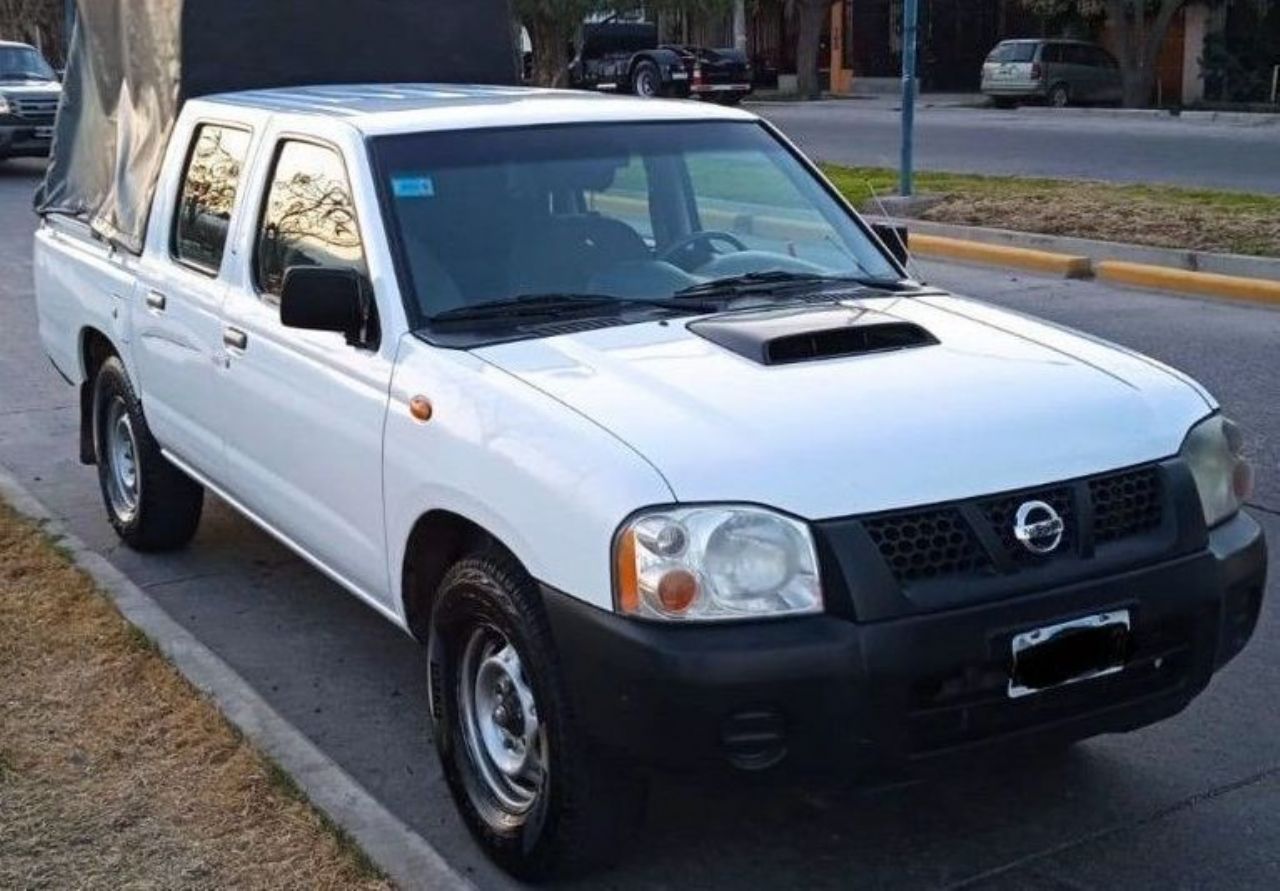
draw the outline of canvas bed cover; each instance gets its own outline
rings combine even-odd
[[[319,84],[421,82],[515,84],[517,61],[508,0],[112,0],[77,0],[77,19],[50,165],[35,200],[37,212],[71,214],[86,220],[97,234],[126,251],[140,253],[155,184],[174,122],[186,98],[239,90]]]

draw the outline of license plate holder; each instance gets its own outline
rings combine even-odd
[[[1131,617],[1127,609],[1084,617],[1016,634],[1011,643],[1012,656],[1008,695],[1012,699],[1022,698],[1065,686],[1115,674],[1124,670],[1131,644]]]

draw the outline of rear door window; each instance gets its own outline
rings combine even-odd
[[[1066,61],[1072,64],[1089,67],[1096,66],[1096,60],[1090,47],[1079,45],[1068,45],[1066,48]]]
[[[1106,69],[1117,69],[1119,66],[1115,58],[1105,49],[1101,47],[1089,47],[1088,50],[1090,58],[1090,63],[1096,67]]]
[[[210,275],[216,275],[221,265],[240,182],[251,139],[249,131],[222,125],[204,124],[196,128],[182,182],[173,229],[172,254],[181,263]]]

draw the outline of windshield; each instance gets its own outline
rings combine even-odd
[[[989,55],[988,61],[1000,63],[1030,62],[1034,60],[1037,44],[1033,42],[1014,42],[999,44]]]
[[[30,47],[0,47],[0,80],[30,80],[51,81],[57,79],[54,71],[35,49]]]
[[[476,315],[467,308],[522,300],[520,318],[530,311],[529,297],[567,296],[612,298],[618,310],[675,299],[705,298],[718,282],[772,286],[833,277],[896,282],[901,276],[847,212],[785,147],[754,121],[576,125],[400,135],[375,139],[374,153],[398,243],[402,273],[423,320]],[[610,309],[608,300],[574,301],[573,311]],[[547,312],[566,303],[537,303]]]

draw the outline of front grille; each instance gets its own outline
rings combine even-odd
[[[949,508],[927,512],[893,515],[867,521],[866,530],[899,579],[909,581],[975,572],[989,567],[989,558],[958,510]]]
[[[1162,497],[1159,474],[1153,467],[1136,470],[1094,479],[1089,482],[1090,495],[1094,506],[1094,539],[1101,544],[1140,534],[1158,527],[1162,520]]]
[[[983,502],[981,506],[983,515],[1015,565],[1040,565],[1046,559],[1025,549],[1017,540],[1013,531],[1017,512],[1020,506],[1030,500],[1038,500],[1050,505],[1066,523],[1066,529],[1058,553],[1071,553],[1076,549],[1077,525],[1072,491],[1068,486],[1049,490],[1040,490],[1025,494],[1011,495]]]
[[[58,107],[58,98],[25,98],[10,100],[13,111],[17,116],[41,123],[52,123]]]
[[[1141,536],[1161,527],[1164,519],[1164,500],[1159,469],[1150,466],[1092,478],[1081,483],[1061,484],[979,499],[968,505],[936,506],[881,515],[863,520],[863,526],[900,585],[910,585],[950,577],[998,572],[1009,575],[1062,561],[1092,556],[1092,547],[1110,544]],[[1050,555],[1035,554],[1016,540],[1014,529],[1018,508],[1029,501],[1041,501],[1051,506],[1065,522],[1062,541]]]

